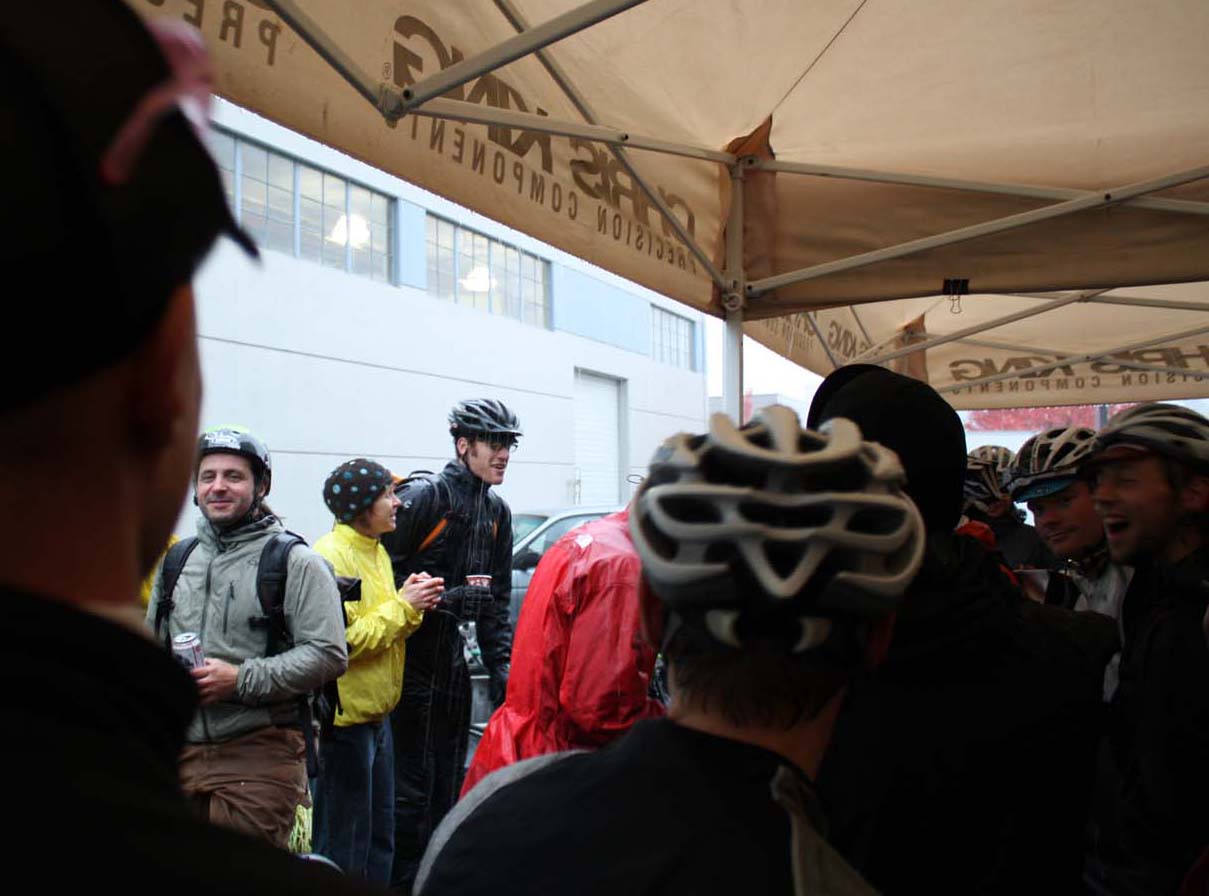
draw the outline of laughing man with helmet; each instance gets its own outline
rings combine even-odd
[[[1175,893],[1182,877],[1209,848],[1209,650],[1206,640],[1209,602],[1209,420],[1192,409],[1154,402],[1119,411],[1097,435],[1091,458],[1094,472],[1093,500],[1104,526],[1112,560],[1136,567],[1121,609],[1123,640],[1119,687],[1113,705],[1111,792],[1117,797],[1097,814],[1096,849],[1089,874],[1106,893]]]
[[[458,403],[449,414],[449,430],[456,456],[439,473],[411,477],[398,488],[397,529],[382,536],[399,586],[413,573],[427,573],[445,581],[444,599],[430,611],[408,642],[401,701],[392,716],[395,753],[396,837],[392,885],[408,893],[431,832],[458,799],[468,745],[471,702],[470,678],[463,652],[462,623],[473,622],[490,680],[492,702],[498,707],[504,700],[513,634],[510,619],[512,527],[509,506],[490,488],[503,482],[510,457],[522,433],[517,415],[497,399],[472,399]],[[490,576],[490,587],[469,583],[468,576]]]
[[[1076,610],[1092,610],[1118,619],[1121,601],[1132,574],[1130,568],[1111,562],[1101,520],[1096,513],[1085,466],[1097,434],[1091,428],[1071,426],[1046,430],[1029,438],[1014,458],[1007,475],[1007,486],[1013,501],[1026,504],[1034,518],[1036,531],[1053,555],[1064,565],[1058,574],[1051,576],[1045,601]]]
[[[286,535],[284,527],[264,502],[272,485],[271,457],[263,442],[242,427],[222,426],[205,431],[198,440],[193,497],[201,511],[196,539],[184,539],[169,550],[153,587],[146,620],[163,643],[182,633],[197,633],[206,657],[203,665],[191,671],[202,703],[187,732],[180,767],[183,790],[203,818],[286,847],[298,805],[308,805],[306,721],[299,699],[345,672],[347,664],[344,624],[336,582],[325,560],[300,542],[287,548],[283,606],[289,641],[270,651],[269,625],[258,592],[258,571],[270,542]],[[175,565],[179,572],[173,583],[164,571]]]
[[[833,420],[818,433],[803,429],[790,409],[773,405],[741,428],[717,413],[706,434],[673,436],[658,450],[632,506],[629,526],[643,565],[642,606],[647,633],[661,643],[669,664],[673,698],[667,719],[641,721],[624,737],[598,752],[538,757],[501,769],[474,788],[440,827],[426,855],[419,893],[635,892],[871,894],[869,886],[826,843],[813,781],[850,682],[876,664],[888,641],[898,600],[920,566],[925,530],[916,505],[903,493],[903,468],[891,450],[864,440],[848,420]]]

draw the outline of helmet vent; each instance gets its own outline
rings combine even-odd
[[[771,527],[800,529],[809,528],[820,528],[827,525],[835,515],[832,506],[817,504],[794,506],[780,506],[766,503],[744,502],[739,505],[739,512],[747,521]]]
[[[719,523],[723,522],[721,512],[716,506],[704,500],[683,496],[667,496],[662,503],[662,508],[671,518],[679,522],[690,523]]]
[[[787,579],[795,571],[802,559],[803,553],[801,546],[795,543],[770,541],[765,543],[765,555],[775,574],[782,579]]]

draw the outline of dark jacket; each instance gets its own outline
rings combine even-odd
[[[451,461],[440,474],[414,478],[401,486],[397,530],[382,537],[399,585],[410,573],[423,571],[445,579],[446,595],[438,606],[425,612],[423,622],[408,640],[402,697],[391,718],[395,766],[395,852],[391,883],[396,890],[409,893],[420,859],[434,828],[457,800],[465,768],[471,709],[471,682],[458,623],[474,618],[483,661],[490,675],[491,697],[496,706],[504,701],[512,633],[509,616],[512,534],[508,505],[466,467]],[[464,588],[467,575],[491,574],[491,599],[484,603]]]
[[[834,896],[872,896],[872,891],[821,837],[826,825],[819,812],[814,788],[803,774],[779,756],[760,747],[686,728],[667,720],[643,720],[616,742],[596,752],[550,754],[506,767],[481,781],[456,807],[433,839],[418,892],[423,896],[545,894],[587,896],[623,894],[726,894],[794,894],[793,856],[801,860],[801,892]],[[790,810],[799,823],[791,826]]]
[[[27,873],[49,892],[87,892],[114,886],[127,893],[166,893],[211,896],[222,893],[317,894],[377,892],[249,838],[198,821],[178,786],[177,761],[187,727],[197,708],[196,688],[164,647],[142,635],[60,602],[0,588],[0,662],[6,674],[0,713],[4,719],[0,750],[6,770],[6,797],[19,822],[10,826],[6,838],[14,881]]]
[[[1066,893],[1079,892],[1083,826],[1092,783],[1097,735],[1101,722],[1102,671],[1118,645],[1113,621],[1096,614],[1076,614],[1024,600],[1000,571],[997,557],[974,540],[958,535],[931,535],[924,565],[901,606],[889,655],[875,673],[853,685],[818,777],[833,843],[874,886],[887,894]]]
[[[1113,893],[1171,893],[1209,842],[1209,649],[1203,624],[1209,601],[1209,548],[1202,548],[1172,568],[1138,567],[1125,597],[1122,612],[1124,635],[1119,687],[1113,705],[1111,751],[1107,765],[1113,797],[1098,816],[1097,860],[1103,864],[1100,875]]]
[[[396,530],[383,536],[382,543],[391,557],[397,586],[411,573],[423,571],[445,579],[446,590],[465,585],[467,575],[491,574],[491,600],[478,609],[476,623],[477,640],[501,703],[511,650],[512,630],[510,620],[512,528],[509,506],[466,467],[451,460],[439,474],[413,478],[399,487],[397,493],[403,505],[398,510]],[[426,614],[425,621],[410,641],[406,676],[412,675],[412,655],[423,652],[415,646],[434,635],[437,616],[462,613],[455,596]]]

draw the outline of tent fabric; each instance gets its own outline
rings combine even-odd
[[[585,110],[616,131],[720,151],[733,146],[762,160],[1072,191],[1098,196],[1209,165],[1209,6],[1199,0],[1009,0],[920,4],[897,0],[650,0],[552,44],[545,51],[579,95],[572,100],[533,53],[448,91],[443,99],[583,123]],[[392,125],[261,0],[127,0],[141,14],[182,18],[198,25],[217,59],[219,92],[240,105],[693,307],[720,315],[722,291],[607,146],[584,139],[410,114]],[[1017,298],[1012,294],[1115,289],[1134,297],[1141,286],[1209,280],[1209,180],[1194,174],[1146,198],[1200,203],[1198,207],[1100,201],[1080,212],[766,290],[750,297],[744,310],[748,334],[798,362],[825,373],[837,359],[808,345],[809,320],[783,317],[816,310],[824,333],[835,324],[877,345],[923,314],[922,333],[937,335],[1049,300]],[[743,171],[744,276],[748,282],[1055,205],[1061,199],[753,169]],[[570,0],[477,0],[461,3],[359,0],[355,16],[338,0],[297,0],[330,38],[366,71],[393,88],[407,88],[518,33],[500,7],[511,5],[531,28],[576,7]],[[1088,353],[1152,339],[1196,370],[1209,370],[1196,340],[1160,341],[1187,328],[1198,311],[1087,302],[1039,316],[1017,330],[997,329],[986,339],[1035,349],[1032,354]],[[719,271],[724,267],[732,172],[715,161],[627,148],[627,162],[651,185]],[[947,393],[958,407],[1209,395],[1208,381],[1133,368],[1133,381],[1069,375],[1070,388],[1005,392],[993,387]],[[964,360],[994,358],[994,369],[1023,354],[971,354],[971,345],[952,343],[914,362],[937,388],[968,381]],[[970,293],[954,316],[940,295],[946,280],[968,280]],[[1209,287],[1200,286],[1189,304],[1204,304]]]

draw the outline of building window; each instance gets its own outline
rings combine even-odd
[[[345,179],[224,131],[214,130],[209,141],[221,175],[225,193],[238,221],[261,246],[380,281],[390,280],[390,198]]]
[[[426,243],[428,292],[435,297],[516,319],[543,328],[548,327],[549,309],[548,289],[549,262],[511,246],[433,215],[428,215]]]
[[[651,309],[652,333],[652,358],[657,361],[685,369],[693,369],[693,321],[653,305]]]

